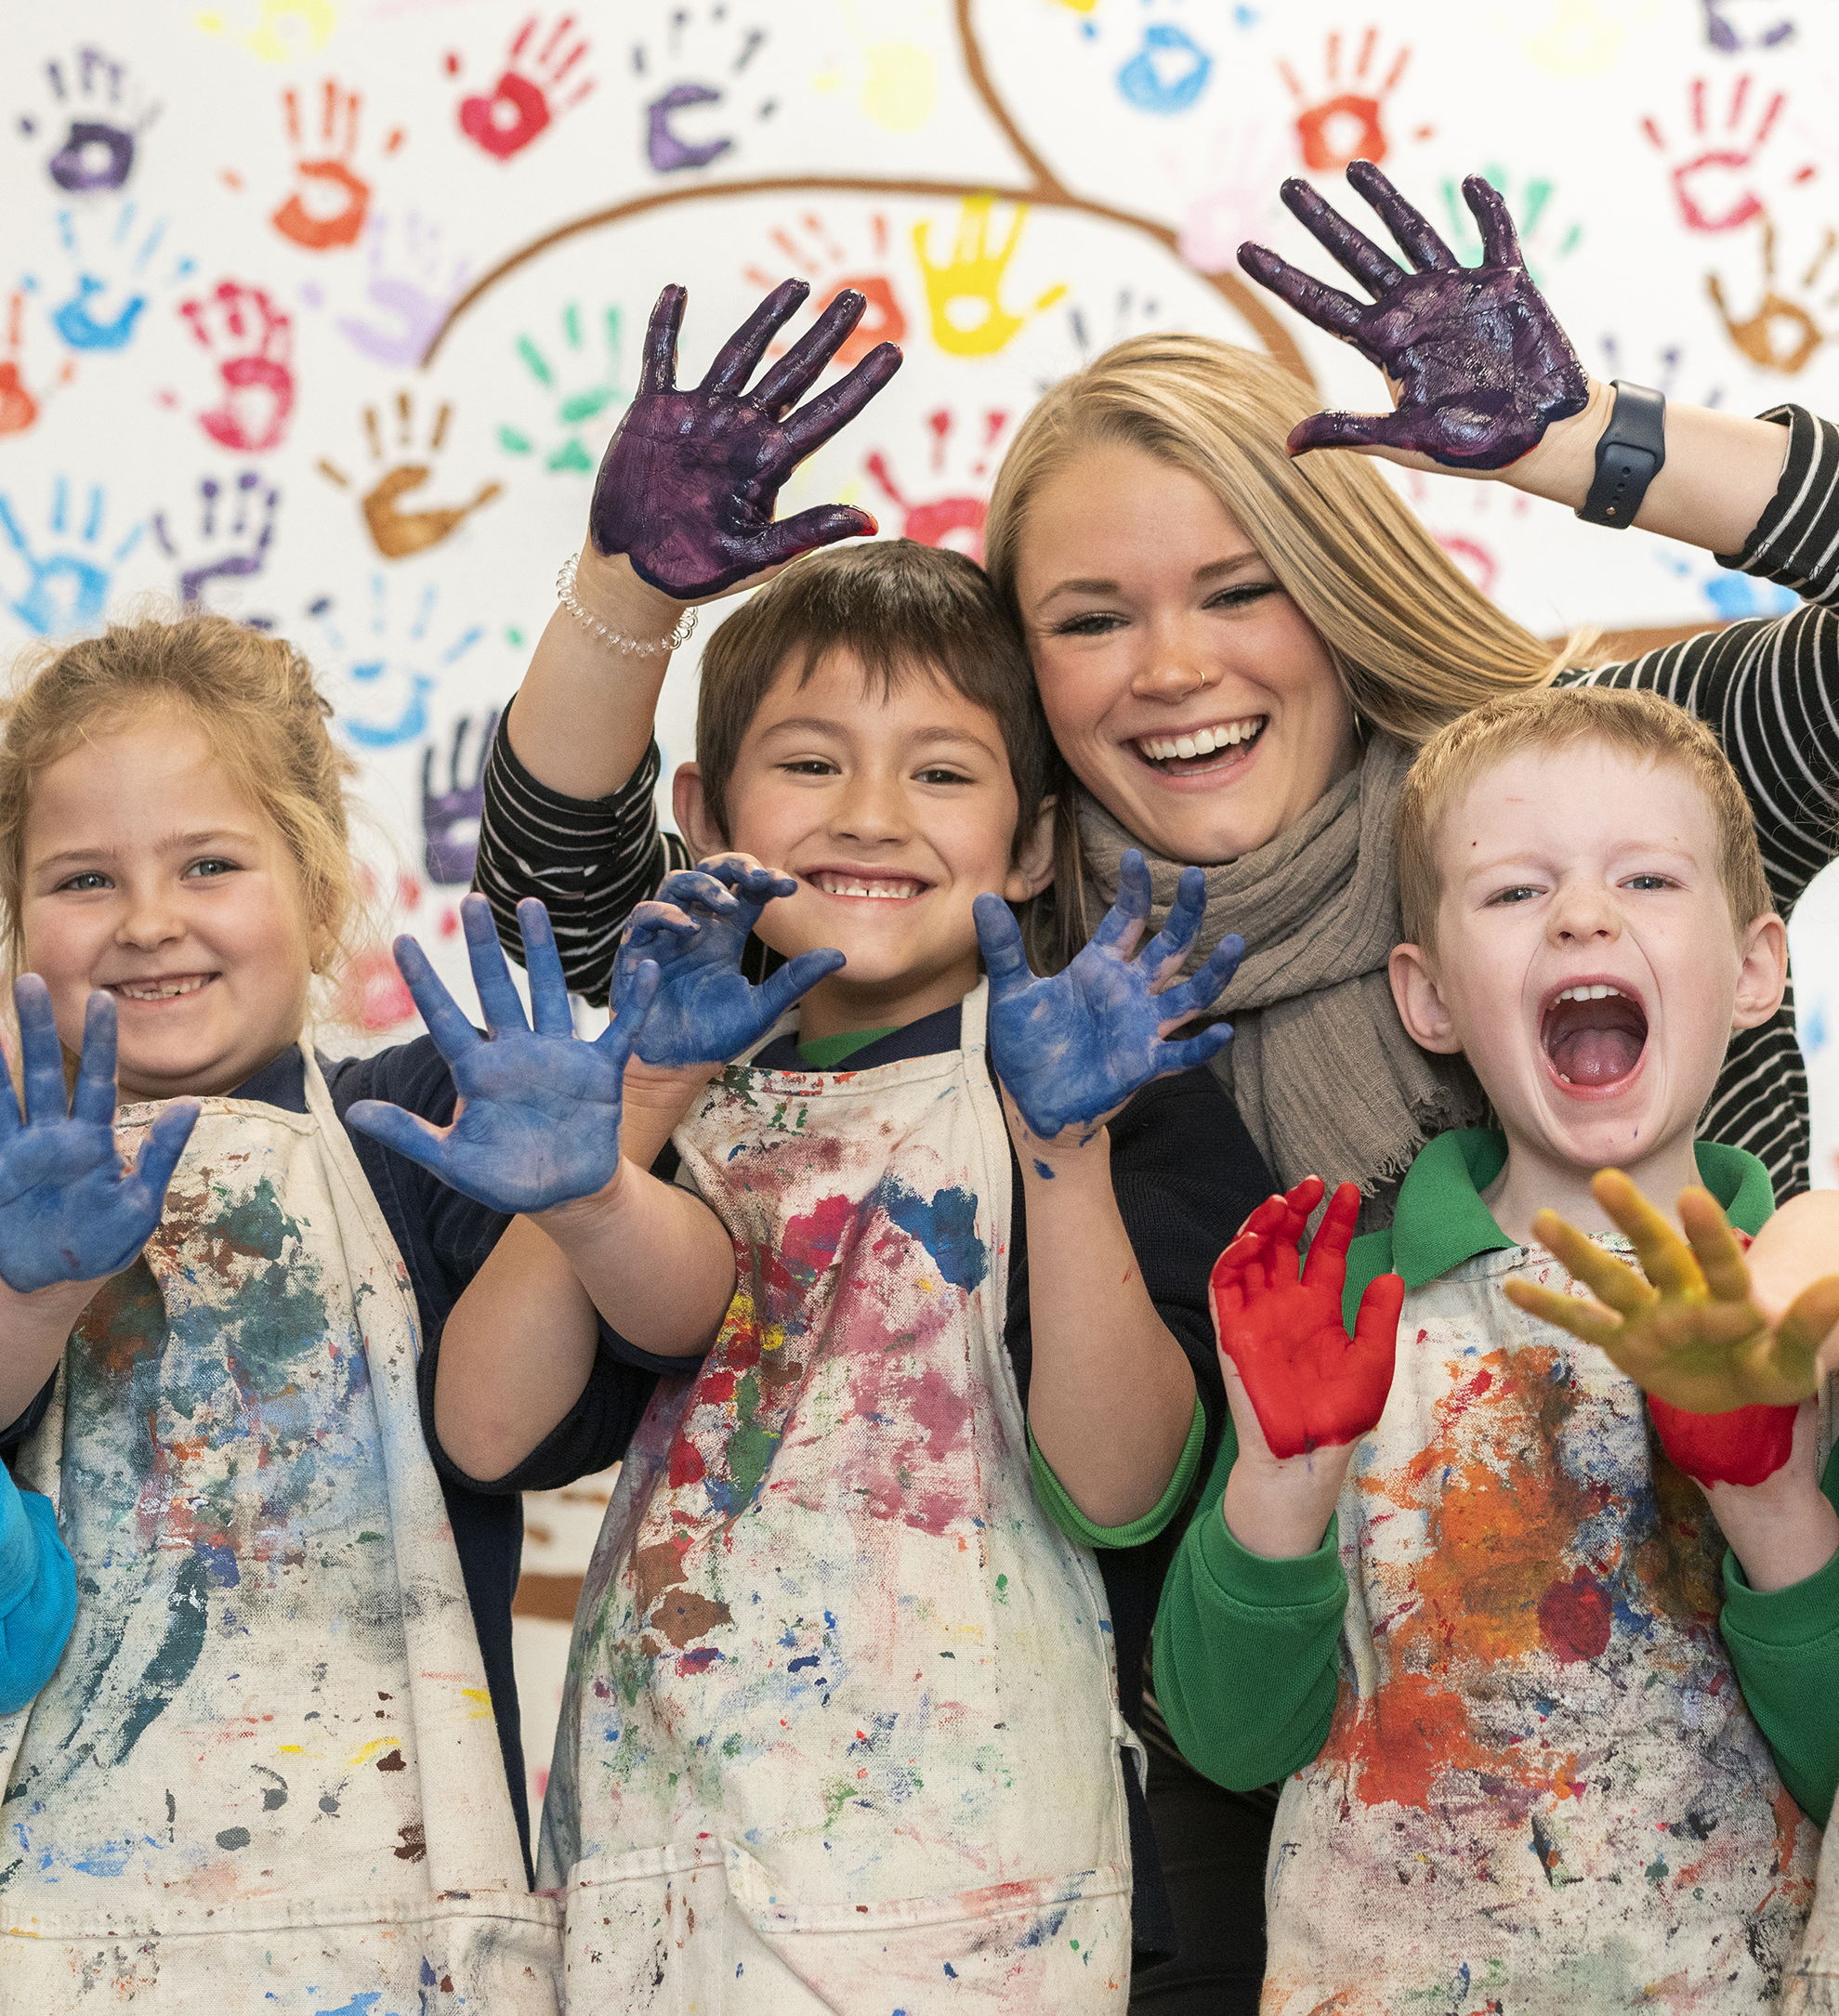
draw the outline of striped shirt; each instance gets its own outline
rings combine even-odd
[[[1800,593],[1806,606],[1783,617],[1741,621],[1625,662],[1562,675],[1561,682],[1648,687],[1683,705],[1715,733],[1750,798],[1770,891],[1784,918],[1833,852],[1839,823],[1839,429],[1796,407],[1780,407],[1763,416],[1791,429],[1790,452],[1777,491],[1740,554],[1719,559]],[[584,802],[546,789],[516,759],[502,719],[488,764],[475,885],[489,898],[506,952],[521,957],[515,903],[534,895],[548,907],[570,987],[602,1005],[621,932],[634,907],[652,897],[666,872],[692,864],[687,844],[659,827],[654,796],[661,761],[655,741],[628,782],[608,798]],[[1767,1165],[1779,1201],[1808,1187],[1807,1082],[1794,1032],[1792,990],[1770,1021],[1733,1037],[1700,1135],[1748,1150]]]

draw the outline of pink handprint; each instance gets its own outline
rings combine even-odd
[[[1765,203],[1754,184],[1754,167],[1785,105],[1785,94],[1776,90],[1763,103],[1753,125],[1747,124],[1752,78],[1745,72],[1733,85],[1721,135],[1714,134],[1708,114],[1706,79],[1697,77],[1688,86],[1688,109],[1693,153],[1672,167],[1671,177],[1684,224],[1692,230],[1709,232],[1739,229],[1762,213]],[[1641,121],[1644,133],[1655,148],[1669,152],[1669,143],[1651,114]],[[1792,179],[1804,182],[1816,171],[1809,164],[1795,172]]]
[[[209,298],[182,302],[179,310],[199,343],[215,360],[223,393],[217,404],[200,413],[200,423],[214,440],[237,452],[259,452],[281,445],[293,410],[296,389],[291,365],[292,333],[289,318],[263,290],[229,280],[220,282]]]
[[[573,14],[565,14],[537,46],[538,15],[528,17],[508,47],[506,66],[490,95],[467,95],[457,109],[460,130],[494,159],[505,161],[522,151],[550,124],[557,111],[568,111],[594,89],[594,78],[580,79],[563,103],[556,103],[577,66],[587,56],[589,45]],[[447,59],[450,74],[458,71],[457,58]]]

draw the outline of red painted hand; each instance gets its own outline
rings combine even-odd
[[[1346,1258],[1359,1209],[1359,1190],[1350,1183],[1339,1186],[1298,1275],[1299,1240],[1325,1186],[1312,1175],[1283,1196],[1274,1196],[1257,1210],[1214,1265],[1209,1296],[1222,1360],[1239,1374],[1273,1457],[1286,1460],[1323,1447],[1349,1445],[1378,1423],[1393,1378],[1397,1329],[1405,1286],[1397,1274],[1381,1275],[1363,1292],[1351,1341],[1345,1330],[1341,1309]]]

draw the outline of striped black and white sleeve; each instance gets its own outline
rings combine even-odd
[[[654,795],[662,760],[654,740],[634,775],[616,792],[598,800],[573,799],[542,785],[519,762],[507,740],[508,710],[499,725],[482,780],[484,799],[474,886],[487,897],[506,953],[521,963],[522,949],[515,913],[519,899],[535,895],[548,909],[569,988],[597,1006],[606,1004],[610,975],[621,931],[634,908],[652,896],[667,871],[690,865],[690,851],[680,838],[659,828]]]
[[[1778,907],[1785,916],[1832,855],[1839,836],[1839,429],[1798,408],[1783,407],[1763,416],[1790,428],[1789,451],[1778,491],[1740,554],[1718,556],[1722,563],[1788,585],[1804,598],[1804,607],[1780,618],[1740,622],[1624,662],[1566,676],[1565,682],[1651,688],[1688,709],[1716,734],[1751,801],[1763,862]],[[1733,1039],[1718,1085],[1699,1128],[1702,1136],[1750,1149],[1768,1166],[1778,1200],[1808,1187],[1807,1087],[1794,1031],[1792,989],[1775,1018]]]

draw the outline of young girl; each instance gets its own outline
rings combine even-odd
[[[518,1501],[442,1491],[421,1433],[416,1360],[506,1222],[346,1134],[343,1110],[373,1092],[440,1119],[453,1115],[452,1079],[426,1040],[367,1060],[323,1066],[303,1037],[314,979],[336,964],[355,905],[344,792],[354,766],[334,745],[308,666],[287,645],[209,617],[118,629],[52,656],[18,680],[0,743],[0,889],[25,1056],[26,1123],[0,1130],[0,1415],[20,1476],[56,1504],[83,1598],[68,1650],[33,1705],[0,1720],[8,1852],[0,1861],[0,2006],[48,2009],[102,1985],[141,2009],[427,2009],[553,2010],[558,1953],[555,1907],[528,1894],[508,1623],[519,1538]],[[651,1380],[608,1363],[594,1405],[642,1410]],[[83,1050],[68,1115],[64,1057]]]

